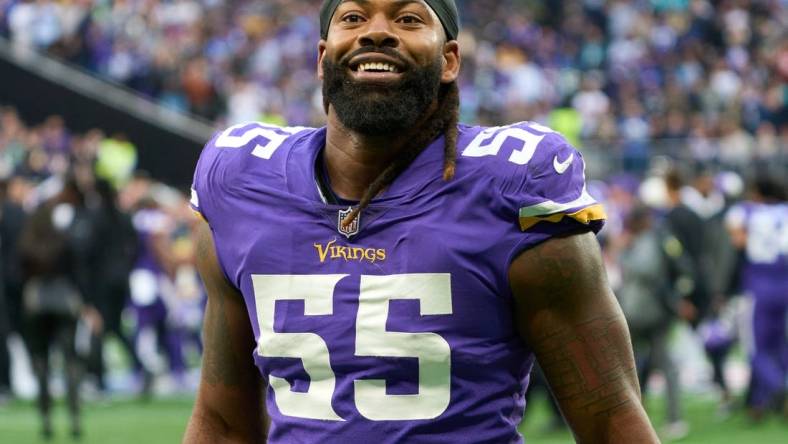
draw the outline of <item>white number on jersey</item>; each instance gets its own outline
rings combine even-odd
[[[753,214],[748,227],[748,235],[746,248],[748,257],[751,262],[757,264],[772,264],[777,262],[780,255],[788,255],[788,225],[775,216],[775,212],[767,211],[760,211]]]
[[[480,157],[493,156],[497,155],[507,140],[513,139],[522,143],[522,148],[511,153],[509,161],[518,165],[525,165],[530,161],[535,153],[538,146],[544,138],[547,133],[554,133],[551,129],[538,124],[528,122],[528,127],[546,134],[538,135],[528,131],[521,126],[516,125],[500,127],[491,127],[481,132],[465,149],[462,153],[463,156],[470,157]]]
[[[419,420],[432,419],[442,414],[449,405],[451,357],[449,343],[441,336],[434,333],[411,333],[386,331],[390,300],[419,300],[421,315],[452,315],[450,274],[409,274],[385,276],[362,276],[361,280],[356,328],[356,356],[415,357],[419,359],[419,394],[409,395],[386,395],[386,380],[355,380],[355,402],[360,414],[371,420]],[[333,292],[338,282],[348,275],[253,275],[252,279],[260,334],[257,351],[260,356],[300,358],[310,379],[309,390],[305,393],[293,392],[288,382],[284,379],[269,375],[270,384],[274,391],[276,404],[282,413],[289,416],[312,419],[343,421],[333,409],[331,402],[336,383],[334,374],[331,368],[328,348],[323,338],[313,333],[280,333],[274,331],[275,301],[280,300],[304,300],[305,316],[328,315],[333,314]]]
[[[452,313],[450,278],[449,274],[412,274],[388,276],[362,276],[356,325],[356,356],[418,357],[419,366],[418,395],[386,395],[386,380],[355,380],[356,405],[362,415],[371,420],[415,420],[436,418],[447,409],[450,399],[450,346],[442,336],[431,332],[418,333],[390,332],[386,330],[389,308],[389,301],[397,299],[414,299],[420,301],[420,315],[446,315]]]
[[[306,371],[310,378],[309,390],[305,393],[293,392],[285,379],[269,375],[269,382],[275,393],[277,405],[282,413],[289,416],[317,419],[342,421],[331,406],[331,401],[335,386],[335,377],[330,365],[328,348],[325,342],[319,335],[312,333],[278,333],[274,331],[274,320],[275,304],[276,300],[303,300],[305,316],[329,315],[333,314],[333,297],[334,287],[345,275],[317,275],[309,276],[281,275],[253,275],[252,280],[255,297],[255,302],[260,334],[258,341],[257,353],[264,357],[277,357],[300,358]]]
[[[230,149],[243,147],[256,138],[262,138],[267,139],[267,142],[257,144],[251,154],[265,160],[270,159],[278,148],[291,136],[307,129],[306,127],[281,127],[259,123],[245,123],[230,127],[220,134],[214,143],[217,148],[226,148]],[[250,127],[245,131],[238,135],[232,134],[244,127]]]

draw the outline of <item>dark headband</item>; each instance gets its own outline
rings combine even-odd
[[[459,32],[460,23],[458,10],[454,0],[424,0],[434,11],[440,20],[447,35],[448,40],[456,40]],[[330,23],[334,13],[342,0],[324,0],[323,4],[320,11],[320,16],[321,38],[326,39],[328,34]]]

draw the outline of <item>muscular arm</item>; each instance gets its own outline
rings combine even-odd
[[[534,351],[565,417],[579,443],[659,443],[642,405],[628,329],[620,309],[607,283],[597,242],[591,233],[551,239],[520,255],[511,266],[509,276],[516,303],[516,316],[521,335]]]
[[[201,221],[195,232],[197,248],[197,264],[208,294],[208,301],[203,328],[204,348],[201,379],[195,406],[184,437],[184,443],[192,444],[203,443],[265,443],[263,392],[262,381],[252,361],[251,353],[255,346],[255,342],[242,297],[226,280],[219,266],[210,230],[207,224]]]

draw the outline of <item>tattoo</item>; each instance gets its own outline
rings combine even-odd
[[[567,413],[606,418],[625,413],[625,409],[636,406],[633,395],[638,389],[635,365],[626,323],[609,290],[596,241],[591,235],[577,235],[545,242],[524,254],[519,262],[519,275],[511,275],[515,292],[522,295],[520,310],[524,316],[521,324],[557,399]]]
[[[550,384],[557,399],[564,405],[569,405],[572,409],[596,416],[608,416],[631,402],[631,385],[622,382],[627,379],[636,378],[635,366],[628,349],[621,346],[630,342],[625,323],[619,314],[606,318],[599,318],[568,328],[559,329],[533,339],[534,348],[539,350],[539,362],[546,374],[550,375]]]

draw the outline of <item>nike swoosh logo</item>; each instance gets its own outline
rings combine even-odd
[[[564,161],[560,163],[558,156],[555,156],[553,163],[554,168],[558,174],[564,174],[572,164],[574,160],[574,152]]]

